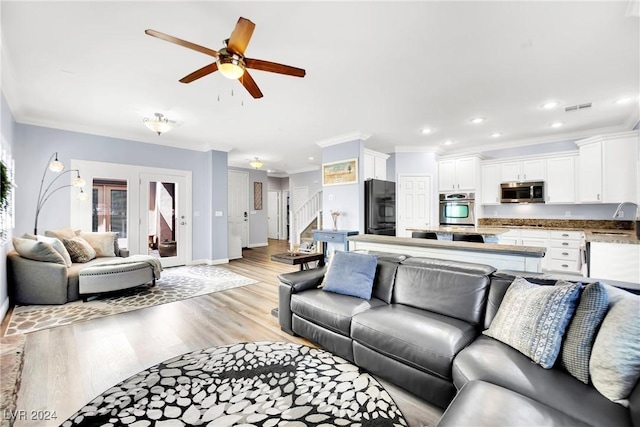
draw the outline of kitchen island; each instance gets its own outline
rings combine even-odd
[[[463,261],[491,265],[498,269],[537,273],[541,272],[541,261],[547,249],[539,247],[507,245],[488,243],[478,243],[444,240],[435,240],[365,234],[348,237],[350,250],[364,250],[379,251],[450,260]]]

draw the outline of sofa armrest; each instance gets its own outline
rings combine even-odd
[[[128,258],[130,254],[129,250],[124,248],[120,248],[118,254],[115,254],[119,257]]]
[[[7,275],[11,292],[11,296],[14,304],[64,304],[67,302],[68,274],[68,270],[65,265],[54,263],[37,261],[21,257],[17,252],[13,251],[7,255]]]
[[[289,334],[294,335],[292,328],[291,295],[301,292],[305,290],[317,288],[322,282],[326,271],[326,266],[314,269],[301,271],[290,273],[282,274],[278,276],[280,282],[278,290],[279,297],[278,314],[278,318],[281,329]]]

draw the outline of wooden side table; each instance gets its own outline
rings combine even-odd
[[[300,265],[300,270],[310,269],[308,263],[318,261],[318,266],[324,266],[324,255],[321,253],[298,253],[294,254],[286,253],[281,254],[275,254],[271,256],[271,260],[274,261],[292,265]]]

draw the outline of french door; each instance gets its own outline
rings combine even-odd
[[[248,246],[249,238],[249,175],[245,172],[230,170],[228,173],[228,225],[230,234],[240,236],[241,240],[241,245],[244,249]]]
[[[190,231],[189,214],[187,204],[187,186],[185,177],[181,176],[162,174],[140,173],[140,249],[146,248],[147,253],[160,259],[163,267],[186,265]]]

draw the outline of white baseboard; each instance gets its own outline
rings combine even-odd
[[[248,244],[247,247],[249,248],[264,247],[268,246],[268,242],[263,242],[265,243],[260,243]]]
[[[7,313],[8,311],[10,302],[9,297],[7,297],[0,308],[0,321],[2,321]]]
[[[216,260],[209,259],[193,260],[186,265],[196,265],[201,264],[214,265],[225,264],[229,263],[229,259],[227,258],[223,258],[225,259],[214,259]]]

